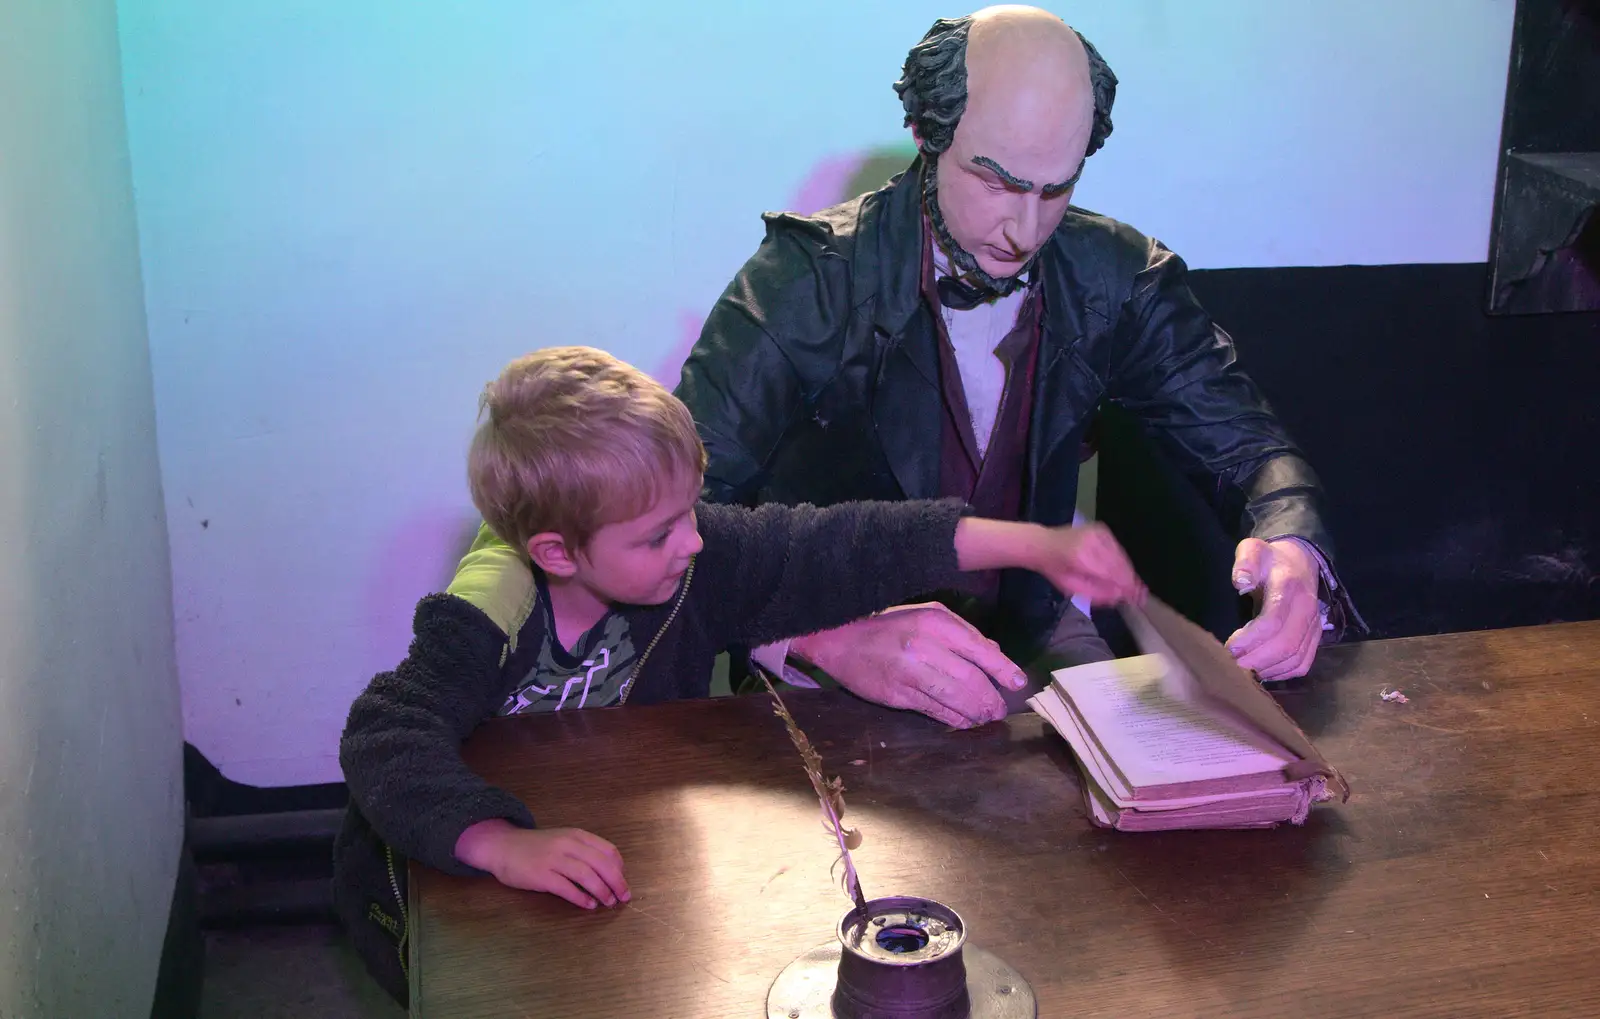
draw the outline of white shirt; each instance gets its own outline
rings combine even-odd
[[[981,303],[971,309],[959,311],[940,305],[940,310],[952,348],[960,377],[979,457],[983,457],[991,438],[1006,384],[1007,368],[994,351],[1014,328],[1027,296],[1027,289],[1023,288],[1007,296]],[[786,666],[789,641],[783,641],[755,649],[750,656],[754,662],[793,685],[812,687],[817,685],[803,674]],[[948,260],[936,243],[934,249],[934,267],[937,275],[950,276]],[[1079,606],[1087,614],[1087,601]]]
[[[984,455],[992,435],[1006,381],[1006,367],[994,351],[1015,326],[1028,293],[1025,288],[1004,297],[981,303],[972,309],[958,311],[941,305],[940,310],[956,361],[980,458]],[[934,267],[937,275],[950,276],[948,260],[942,250],[934,244]]]

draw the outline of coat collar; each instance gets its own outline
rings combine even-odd
[[[925,242],[921,195],[924,160],[920,153],[908,168],[879,193],[876,213],[879,219],[876,229],[867,234],[873,239],[867,251],[858,251],[855,266],[857,293],[877,291],[874,325],[890,336],[899,336],[922,302],[921,287],[922,247]]]

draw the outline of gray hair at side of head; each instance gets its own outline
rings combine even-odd
[[[938,20],[907,56],[900,79],[893,84],[905,110],[905,125],[914,129],[920,151],[931,159],[949,148],[967,101],[966,49],[973,15],[960,18]],[[1094,120],[1085,156],[1095,153],[1114,129],[1111,116],[1118,80],[1094,46],[1074,29],[1086,52],[1094,101]]]

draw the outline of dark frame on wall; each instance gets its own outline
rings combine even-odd
[[[1510,56],[1489,255],[1488,312],[1499,314],[1600,310],[1600,0],[1518,0]]]

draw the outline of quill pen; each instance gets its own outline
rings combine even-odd
[[[783,721],[803,763],[804,769],[819,799],[825,829],[838,845],[841,857],[835,863],[843,863],[843,889],[864,912],[867,903],[849,852],[862,843],[861,831],[843,826],[841,819],[844,809],[842,778],[826,779],[822,773],[822,759],[797,724],[769,679],[763,674],[763,681],[774,702],[774,713]]]

